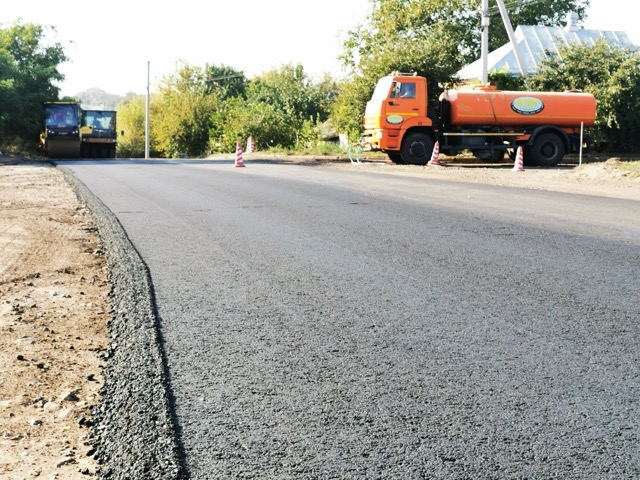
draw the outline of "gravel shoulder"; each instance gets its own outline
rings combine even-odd
[[[156,441],[160,445],[127,474],[152,469],[154,478],[175,478],[179,473],[168,398],[164,386],[162,360],[154,325],[154,313],[152,304],[134,305],[136,296],[152,300],[152,285],[145,284],[144,265],[136,267],[143,279],[131,279],[116,266],[126,248],[122,238],[101,238],[97,231],[118,227],[104,224],[106,212],[96,212],[96,204],[90,208],[62,170],[42,162],[0,156],[0,364],[0,477],[7,480],[30,478],[119,478],[112,454],[131,444],[133,453]],[[568,165],[553,169],[529,169],[517,173],[508,165],[463,164],[445,160],[442,167],[398,166],[372,159],[356,165],[346,161],[289,157],[280,160],[329,168],[372,171],[384,175],[400,175],[558,191],[640,201],[640,174],[621,170],[616,158],[580,166]],[[137,358],[133,351],[152,346],[150,359]],[[126,407],[146,403],[150,394],[157,400],[147,405],[143,413]],[[134,360],[149,363],[137,364],[136,372],[122,370]],[[247,155],[244,163],[251,169],[251,161],[267,157]],[[106,445],[106,438],[115,437],[117,445]],[[130,421],[139,422],[135,428],[122,428]],[[128,265],[140,259],[125,259]]]

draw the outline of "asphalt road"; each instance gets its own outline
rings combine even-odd
[[[243,170],[228,162],[98,162],[68,162],[66,166],[116,214],[152,274],[185,466],[190,478],[473,479],[640,479],[639,433],[640,407],[640,202],[402,177],[301,166],[253,162]]]

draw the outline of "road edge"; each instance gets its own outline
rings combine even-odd
[[[111,286],[112,318],[108,325],[111,338],[104,375],[105,380],[98,405],[94,408],[91,434],[95,447],[94,457],[99,463],[98,478],[119,479],[142,478],[153,480],[177,479],[186,478],[185,471],[172,403],[152,281],[147,267],[117,218],[69,169],[55,165],[60,169],[82,203],[88,208],[96,224],[109,270],[109,279]]]

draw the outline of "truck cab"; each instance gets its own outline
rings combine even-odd
[[[430,157],[433,149],[434,136],[432,120],[428,117],[427,102],[427,83],[425,78],[412,74],[406,74],[396,72],[379,80],[373,94],[366,107],[364,119],[364,132],[362,143],[365,150],[379,150],[387,153],[390,159],[396,163],[403,163],[426,164]],[[418,144],[402,151],[403,141],[408,131],[419,135]]]

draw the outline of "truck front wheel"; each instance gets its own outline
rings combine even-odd
[[[428,134],[417,132],[408,134],[403,141],[401,149],[401,155],[404,163],[415,165],[426,165],[431,158],[434,146],[434,141]]]
[[[404,164],[404,162],[400,153],[394,152],[387,152],[387,154],[389,158],[393,163],[400,164]]]
[[[537,165],[545,167],[550,167],[555,166],[561,161],[565,154],[565,149],[562,141],[555,133],[544,133],[537,136],[532,146],[525,148],[524,160],[527,164],[530,162]]]

